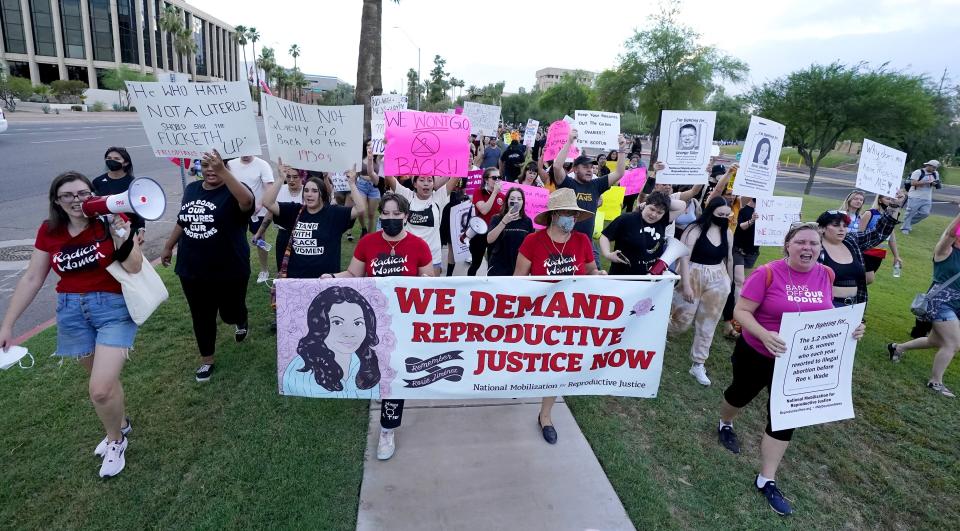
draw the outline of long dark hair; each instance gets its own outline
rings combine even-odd
[[[307,183],[312,182],[317,185],[322,202],[324,207],[328,206],[331,204],[329,192],[325,183],[322,179],[318,177],[313,176],[307,178],[304,182],[304,188]],[[301,191],[301,195],[304,193]]]
[[[134,174],[133,166],[131,157],[126,149],[122,147],[109,147],[104,154],[104,160],[112,152],[116,152],[123,159],[127,166],[124,169],[127,175],[132,177]]]
[[[82,181],[87,185],[88,189],[92,191],[92,185],[90,180],[84,175],[76,171],[71,170],[58,175],[51,183],[48,196],[49,202],[49,210],[47,222],[48,229],[51,233],[61,227],[69,224],[69,216],[58,203],[58,189],[65,184],[75,181]]]
[[[300,372],[313,372],[316,383],[328,391],[343,391],[343,369],[335,360],[335,353],[324,344],[330,330],[329,311],[334,304],[347,303],[358,304],[363,314],[366,330],[365,337],[356,353],[360,361],[360,369],[356,377],[357,389],[369,389],[378,384],[380,380],[380,372],[374,347],[378,344],[376,314],[367,300],[354,289],[349,287],[335,286],[326,289],[317,295],[311,303],[307,312],[308,332],[298,343],[297,352],[304,361],[304,368]]]
[[[523,189],[519,187],[515,187],[508,190],[505,197],[505,208],[509,209],[509,201],[510,195],[514,193],[518,193],[521,197],[522,202],[522,207],[519,211],[520,219],[529,219],[525,210],[526,204],[526,200],[525,193]]]
[[[704,237],[712,224],[712,220],[714,213],[714,211],[723,206],[727,206],[726,200],[721,197],[715,197],[704,207],[700,216],[684,230],[685,233],[695,226],[700,228],[700,234],[698,238]],[[720,231],[724,234],[726,232]]]

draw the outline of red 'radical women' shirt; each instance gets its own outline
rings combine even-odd
[[[107,272],[106,267],[113,262],[114,244],[107,228],[100,220],[92,220],[88,228],[76,236],[71,237],[65,225],[51,232],[45,220],[38,231],[35,244],[36,249],[49,253],[51,267],[61,278],[56,287],[58,293],[82,293],[101,292],[122,293],[120,284]]]
[[[427,266],[432,264],[432,257],[430,249],[424,240],[408,232],[406,236],[398,242],[387,242],[383,237],[381,230],[364,236],[358,243],[354,252],[354,257],[365,264],[366,276],[371,277],[398,276],[418,276],[419,268]]]
[[[568,241],[563,244],[552,241],[545,228],[527,236],[519,249],[519,253],[531,262],[530,275],[538,276],[549,275],[585,275],[585,265],[594,260],[592,245],[588,237],[584,234],[576,231],[572,232]]]

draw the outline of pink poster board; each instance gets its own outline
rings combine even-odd
[[[484,170],[469,170],[467,177],[467,183],[463,191],[468,195],[466,196],[472,197],[473,193],[482,185],[482,177]]]
[[[550,125],[547,135],[547,139],[542,157],[542,161],[549,161],[554,160],[568,138],[572,126],[567,122],[563,120],[558,120]],[[580,149],[573,145],[567,155],[568,159],[574,159],[580,155]]]
[[[644,167],[639,167],[631,170],[627,170],[622,178],[619,182],[619,186],[625,187],[625,194],[628,195],[637,194],[641,192],[647,179],[646,170]]]
[[[501,192],[505,197],[511,188],[519,188],[523,190],[525,195],[525,200],[524,211],[532,220],[538,214],[546,210],[550,192],[548,189],[534,186],[518,184],[517,183],[504,181],[501,186]],[[539,229],[545,228],[541,225],[534,223],[534,228]]]
[[[457,177],[466,177],[470,168],[469,160],[470,152],[469,148],[470,120],[463,115],[399,110],[384,112],[386,122],[384,160],[384,175],[396,176],[407,175],[423,175]]]

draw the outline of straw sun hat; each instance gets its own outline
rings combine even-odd
[[[555,211],[572,211],[577,212],[576,221],[579,222],[594,216],[594,213],[580,208],[577,204],[575,190],[568,188],[560,188],[550,194],[548,201],[546,210],[536,215],[533,221],[539,225],[549,226],[550,218],[551,213]]]

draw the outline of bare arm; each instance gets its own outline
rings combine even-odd
[[[628,158],[627,142],[621,134],[619,140],[619,148],[616,169],[608,176],[610,186],[616,186],[625,174],[626,163]]]
[[[362,195],[357,186],[357,178],[356,165],[354,165],[347,173],[347,180],[350,191],[353,204],[351,212],[351,220],[361,216],[366,212],[367,204],[364,196]]]
[[[681,200],[675,199],[671,199],[670,210],[668,214],[670,222],[674,222],[677,218],[685,212],[687,207],[687,202]]]
[[[418,270],[418,275],[422,277],[431,277],[435,276],[435,270],[432,264],[428,264],[428,265],[420,267]]]
[[[250,189],[238,180],[226,167],[218,151],[214,150],[210,153],[204,153],[203,158],[223,181],[238,203],[242,212],[248,212],[252,211],[255,204],[255,199],[253,194]]]
[[[679,193],[678,199],[687,202],[696,197],[702,192],[703,188],[703,184],[699,184],[687,190]]]
[[[567,140],[563,146],[559,151],[554,161],[552,170],[553,172],[554,181],[557,186],[561,185],[566,177],[566,173],[563,168],[565,162],[570,149],[573,145],[577,138],[578,133],[576,129],[571,129]]]
[[[171,263],[173,248],[176,246],[179,239],[183,233],[183,229],[180,225],[175,223],[167,242],[165,244],[161,254],[161,263],[164,267],[168,267]]]
[[[956,237],[957,226],[960,226],[960,214],[958,214],[947,227],[944,231],[934,250],[934,261],[943,261],[949,256],[952,251],[951,248]]]
[[[11,346],[13,326],[25,310],[35,298],[42,286],[50,270],[50,258],[48,253],[38,249],[34,249],[26,271],[19,281],[10,300],[8,308],[0,327],[0,348],[5,350]]]
[[[276,179],[272,185],[267,188],[262,198],[262,205],[268,210],[268,216],[280,216],[279,206],[277,200],[280,190],[284,185],[282,179]],[[281,173],[285,172],[285,166],[280,162]]]
[[[478,212],[482,215],[488,214],[493,207],[500,193],[502,181],[498,180],[494,185],[494,189],[487,200],[476,203],[475,206]]]
[[[531,266],[532,265],[529,259],[527,259],[523,254],[518,254],[516,262],[515,270],[512,276],[527,276],[530,274]]]
[[[376,167],[375,157],[369,150],[367,159],[365,163],[366,165],[367,175],[371,183],[376,187],[379,183],[379,175],[377,174]]]
[[[357,278],[364,277],[365,269],[365,263],[352,256],[349,266],[345,271],[331,275],[336,278]]]

